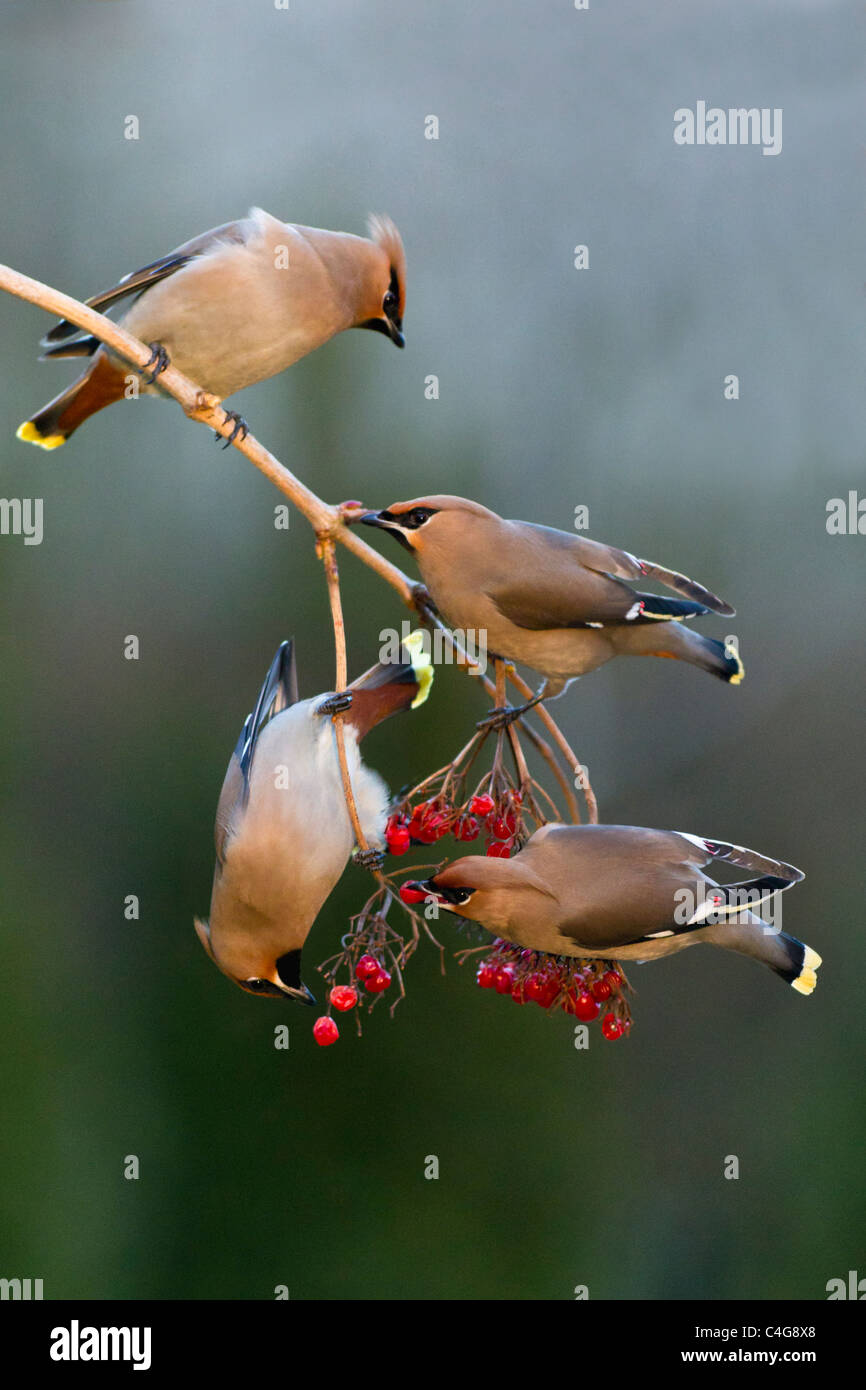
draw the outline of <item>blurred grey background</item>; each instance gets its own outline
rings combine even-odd
[[[379,506],[426,491],[463,491],[502,512],[569,529],[576,504],[589,506],[591,534],[692,574],[732,601],[748,679],[736,690],[672,662],[618,662],[575,685],[554,710],[589,768],[604,818],[723,836],[802,865],[808,878],[785,902],[785,926],[825,956],[817,994],[806,1001],[745,959],[698,950],[634,971],[636,1023],[630,1041],[574,1051],[571,1022],[477,991],[469,966],[440,976],[432,948],[415,956],[402,1006],[322,1051],[311,1040],[312,1014],[243,996],[205,960],[191,926],[209,908],[213,812],[226,761],[278,640],[295,635],[305,695],[333,685],[325,589],[302,517],[275,531],[276,491],[234,450],[222,452],[170,402],[106,411],[52,455],[17,443],[14,428],[73,376],[74,363],[36,364],[43,312],[0,295],[0,495],[45,498],[44,544],[0,536],[2,1043],[3,1094],[0,1275],[44,1278],[46,1297],[270,1298],[281,1283],[298,1299],[568,1299],[584,1283],[593,1298],[823,1298],[827,1280],[863,1266],[862,875],[863,537],[827,535],[826,502],[863,486],[863,14],[857,4],[791,0],[593,5],[322,0],[183,0],[45,0],[2,6],[2,260],[81,298],[255,202],[284,219],[361,232],[368,211],[387,211],[403,231],[409,266],[405,353],[373,334],[347,333],[278,378],[234,398],[257,436],[330,502],[354,496]],[[489,703],[463,676],[443,668],[428,706],[372,735],[367,755],[395,787],[448,759]],[[783,150],[676,147],[672,112],[697,102],[783,108]],[[380,630],[405,616],[397,597],[346,554],[341,559],[353,671],[373,660]],[[365,874],[350,867],[306,947],[310,983],[369,889]],[[274,1051],[273,1028],[290,1023],[291,1050]],[[128,893],[141,896],[141,922],[123,920]],[[141,1179],[123,1180],[124,1155],[139,1155]],[[128,633],[140,636],[141,660],[122,659]],[[726,374],[740,376],[740,401],[723,399]],[[440,1181],[423,1180],[427,1154],[440,1157]],[[572,268],[576,244],[589,245],[590,269]],[[124,140],[126,115],[140,117],[140,140]],[[740,1157],[739,1181],[722,1178],[729,1154]],[[423,138],[429,114],[440,118],[439,141]],[[423,395],[429,373],[440,377],[440,400]]]

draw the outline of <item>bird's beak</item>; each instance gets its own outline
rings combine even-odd
[[[398,529],[392,519],[387,516],[387,513],[371,511],[362,515],[359,519],[363,524],[387,530],[393,531]]]
[[[433,897],[438,905],[448,910],[453,910],[467,900],[459,895],[467,893],[465,889],[454,889],[437,886],[433,878],[422,881],[413,881],[405,886],[414,888],[424,893],[425,897]]]
[[[314,996],[301,979],[300,973],[301,967],[301,950],[296,948],[281,956],[276,962],[277,977],[275,981],[287,997],[300,1003],[308,1005],[314,1005],[316,1001]]]
[[[397,541],[411,553],[414,553],[414,548],[408,539],[406,533],[397,520],[385,510],[381,512],[369,512],[358,518],[362,523],[385,530],[394,536]]]
[[[366,320],[357,326],[379,332],[389,337],[396,346],[402,349],[405,345],[405,339],[400,324],[385,317],[376,317]]]
[[[306,985],[302,983],[297,987],[292,987],[281,985],[284,994],[290,999],[303,1004],[311,1006],[315,1005],[316,1001],[315,997]]]

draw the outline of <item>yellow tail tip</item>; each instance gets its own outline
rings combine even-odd
[[[822,958],[812,948],[805,946],[803,965],[799,976],[792,983],[792,988],[805,995],[811,994],[817,985],[817,971],[822,962]]]
[[[743,662],[735,645],[725,642],[725,654],[736,662],[737,669],[729,678],[729,684],[733,685],[737,685],[741,684],[745,676],[745,667]]]
[[[425,633],[420,630],[413,630],[405,640],[403,644],[410,654],[412,667],[419,685],[419,691],[409,708],[415,709],[425,702],[429,694],[434,678],[434,670],[431,658],[428,652],[424,649]]]
[[[31,443],[48,450],[54,449],[63,445],[66,441],[66,436],[62,434],[55,434],[47,436],[42,436],[32,421],[26,421],[20,425],[15,436],[25,442]]]

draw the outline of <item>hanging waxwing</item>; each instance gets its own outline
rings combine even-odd
[[[313,996],[301,979],[301,951],[316,917],[343,872],[355,842],[344,793],[332,716],[340,711],[351,784],[361,827],[373,852],[382,848],[389,793],[381,777],[362,763],[358,744],[368,731],[397,711],[418,707],[427,698],[434,668],[423,649],[423,635],[416,631],[403,642],[397,661],[377,664],[341,692],[299,701],[293,644],[283,642],[274,659],[252,714],[247,718],[228,768],[217,809],[215,830],[216,860],[209,922],[195,921],[199,940],[221,971],[247,992],[314,1003]]]
[[[507,521],[480,504],[453,495],[433,495],[393,504],[383,511],[366,513],[359,520],[392,533],[415,557],[434,604],[452,627],[485,635],[488,653],[526,665],[544,676],[546,681],[533,702],[559,694],[569,682],[620,655],[672,657],[697,666],[736,686],[745,672],[737,652],[682,626],[684,621],[711,611],[731,617],[735,610],[704,587],[680,574],[588,538],[523,521]],[[631,584],[644,581],[661,583],[682,597],[668,599],[638,591]]]
[[[672,954],[702,942],[743,954],[771,968],[801,994],[812,993],[821,958],[808,946],[763,920],[758,909],[775,894],[802,880],[802,871],[742,847],[685,833],[612,825],[573,826],[550,823],[535,831],[518,854],[511,859],[468,856],[452,862],[424,882],[406,885],[423,892],[443,909],[480,924],[494,934],[520,946],[555,955],[643,962]],[[714,860],[747,870],[754,877],[721,886],[703,871]]]
[[[282,222],[254,207],[246,218],[203,233],[88,301],[89,306],[102,312],[131,295],[135,299],[120,320],[122,327],[152,347],[151,370],[142,375],[72,323],[62,320],[43,338],[44,358],[71,357],[91,359],[83,375],[18,429],[18,437],[47,449],[59,447],[91,415],[126,396],[129,374],[138,375],[142,392],[159,394],[157,377],[170,363],[219,400],[252,384],[278,374],[343,330],[359,326],[382,332],[399,347],[404,347],[405,259],[400,234],[389,218],[372,217],[369,238]],[[229,411],[237,433],[246,429],[241,417]]]

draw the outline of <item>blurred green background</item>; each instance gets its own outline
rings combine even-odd
[[[573,686],[554,711],[589,768],[604,818],[723,836],[804,866],[807,881],[785,900],[785,926],[825,956],[818,992],[806,1001],[742,958],[698,950],[634,971],[636,1024],[630,1041],[574,1051],[572,1023],[476,990],[471,971],[419,950],[395,1021],[377,1009],[362,1036],[321,1051],[309,1032],[315,1014],[243,996],[205,960],[191,925],[209,906],[213,815],[226,761],[278,640],[295,635],[304,695],[331,688],[333,659],[325,591],[304,519],[274,530],[275,491],[235,450],[222,451],[172,404],[151,403],[98,415],[58,454],[16,442],[16,425],[72,377],[74,363],[36,364],[44,313],[0,295],[0,494],[45,499],[44,544],[0,536],[2,1047],[3,1094],[0,1275],[44,1278],[46,1297],[268,1299],[281,1283],[298,1299],[569,1299],[585,1283],[592,1298],[823,1298],[827,1280],[863,1266],[862,755],[864,538],[826,534],[826,502],[864,484],[862,14],[854,3],[627,3],[577,12],[568,0],[520,4],[327,0],[183,0],[45,0],[2,6],[2,260],[80,297],[255,203],[286,219],[361,232],[368,211],[390,212],[404,234],[409,266],[405,353],[372,334],[347,333],[282,376],[234,398],[257,436],[330,502],[354,496],[378,506],[426,491],[463,491],[503,512],[570,529],[575,505],[589,506],[591,534],[692,574],[732,600],[748,680],[737,690],[673,663],[619,661]],[[428,705],[372,734],[366,756],[395,787],[448,759],[490,702],[462,676],[444,668]],[[696,102],[784,108],[784,151],[674,146],[673,110]],[[353,671],[373,661],[381,631],[405,616],[397,598],[349,556],[341,557]],[[369,889],[366,874],[350,867],[306,947],[309,983]],[[123,919],[128,893],[141,896],[141,922]],[[723,400],[725,374],[740,376],[740,401]],[[290,1051],[272,1046],[277,1023],[291,1024]],[[123,1180],[124,1155],[139,1155],[141,1179]],[[572,268],[575,244],[590,246],[590,270]],[[128,633],[140,636],[141,660],[122,659]],[[123,139],[126,115],[139,115],[140,140]],[[727,1154],[740,1157],[740,1180],[723,1179]],[[423,1179],[428,1154],[440,1157],[440,1180]],[[427,375],[440,376],[440,400],[424,399]],[[423,138],[428,114],[440,118],[439,141]]]

